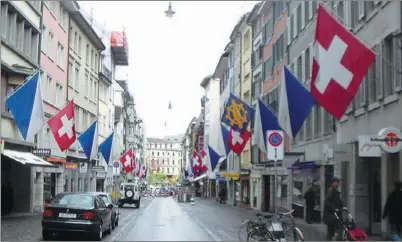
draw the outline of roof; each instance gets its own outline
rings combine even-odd
[[[220,58],[217,65],[216,66],[215,70],[213,74],[213,78],[218,78],[217,76],[217,72],[219,68],[220,65],[223,64],[222,61],[227,59],[224,59],[228,57],[229,57],[229,53],[228,52],[224,52],[220,57]],[[226,63],[227,65],[227,62]]]
[[[250,14],[247,19],[247,23],[251,24],[258,15],[259,13],[259,11],[262,7],[264,3],[265,2],[260,2],[256,4],[255,4]]]
[[[214,78],[213,77],[213,74],[211,74],[205,77],[204,78],[201,83],[200,86],[204,88],[205,88],[208,83],[209,83],[210,79]]]
[[[184,135],[180,135],[182,134],[174,136],[169,136],[162,138],[147,138],[147,142],[150,143],[181,143],[182,140]]]
[[[102,51],[106,49],[106,48],[102,41],[99,37],[95,31],[87,21],[80,11],[76,11],[71,14],[71,18],[81,29],[85,34],[86,36],[97,49]]]
[[[239,20],[235,27],[234,27],[230,36],[230,39],[233,40],[234,40],[235,35],[239,28],[247,19],[250,13],[251,12],[246,12],[248,13],[243,14],[241,18]]]

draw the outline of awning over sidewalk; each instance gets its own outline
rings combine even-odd
[[[298,170],[309,169],[317,167],[317,165],[315,161],[308,161],[302,162],[298,159],[295,163],[292,164],[292,166],[288,167],[288,169],[293,170]]]
[[[10,150],[5,149],[3,153],[2,154],[24,165],[38,166],[47,167],[54,167],[56,166],[28,152],[22,152],[18,151]]]
[[[204,174],[194,179],[193,182],[195,182],[204,178],[207,177],[207,174]]]

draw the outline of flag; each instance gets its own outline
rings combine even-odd
[[[235,130],[241,133],[242,133],[247,129],[248,125],[251,120],[253,115],[254,115],[254,110],[248,105],[237,97],[231,93],[230,94],[229,98],[224,107],[224,111],[221,118],[221,121]]]
[[[230,154],[231,150],[229,146],[229,132],[227,128],[221,123],[221,128],[222,138],[224,143],[225,151],[225,155],[228,156]]]
[[[74,120],[75,116],[74,111],[74,101],[72,100],[52,118],[48,120],[48,125],[54,137],[57,144],[62,152],[68,149],[76,140],[76,133]]]
[[[137,177],[140,177],[141,175],[141,167],[142,165],[140,161],[139,162],[139,158],[136,162],[136,169],[135,173]]]
[[[335,18],[320,4],[319,5],[317,12],[312,69],[311,86],[311,92],[316,101],[328,112],[336,118],[340,120],[354,98],[366,73],[376,58],[376,54],[358,39]]]
[[[96,158],[97,154],[97,149],[96,151],[97,145],[98,136],[97,127],[97,122],[95,121],[91,126],[78,137],[78,140],[82,147],[85,154],[89,160],[92,160]]]
[[[222,157],[210,146],[208,144],[208,149],[209,153],[208,154],[210,163],[211,171],[211,172],[215,172],[214,171],[218,164],[221,160]]]
[[[113,147],[114,137],[114,132],[112,132],[110,136],[104,140],[102,144],[100,144],[98,148],[100,152],[108,165],[110,161],[111,160]]]
[[[278,112],[278,122],[282,129],[291,139],[295,138],[298,132],[302,127],[304,122],[308,117],[315,103],[313,96],[311,94],[296,77],[292,74],[288,68],[284,64],[282,75],[282,79],[280,89],[280,96]]]
[[[233,152],[239,156],[240,156],[242,152],[247,144],[251,136],[251,132],[247,130],[246,130],[242,133],[240,133],[237,131],[233,129],[231,129],[229,133],[229,146]]]
[[[279,126],[277,117],[272,110],[268,107],[258,98],[257,101],[256,108],[256,112],[254,122],[254,132],[252,137],[253,139],[253,144],[256,144],[259,148],[259,149],[265,153],[266,153],[266,134],[268,130],[281,130],[280,126]]]
[[[146,173],[146,169],[145,164],[143,164],[141,165],[140,174],[140,178],[143,179],[145,178]]]
[[[135,158],[135,165],[132,172],[138,176],[140,169],[140,163],[141,165],[140,161],[139,154],[138,154],[134,156]]]
[[[123,168],[127,174],[131,172],[133,170],[132,163],[135,158],[134,159],[134,155],[132,149],[130,148],[129,150],[124,153],[120,159],[120,163],[122,164]]]
[[[24,83],[16,90],[9,96],[5,100],[5,104],[8,108],[12,114],[15,122],[21,134],[25,141],[33,141],[34,136],[42,129],[45,123],[45,119],[44,115],[40,84],[40,74],[38,70],[35,74],[27,78],[26,82]]]

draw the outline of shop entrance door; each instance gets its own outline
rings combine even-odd
[[[270,176],[265,175],[264,177],[263,175],[264,189],[264,201],[263,212],[269,212],[270,208]]]
[[[367,159],[366,163],[368,167],[368,177],[369,203],[369,225],[368,234],[381,234],[381,218],[382,212],[381,197],[381,163],[379,159]]]

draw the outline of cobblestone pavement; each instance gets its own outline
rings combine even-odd
[[[42,236],[41,233],[42,229],[41,222],[42,214],[21,214],[19,215],[13,215],[6,217],[2,217],[1,222],[1,241],[35,241],[42,240]],[[126,205],[122,208],[120,210],[119,226],[114,229],[111,235],[105,236],[103,240],[106,241],[110,241],[114,240],[115,236],[122,231],[127,223],[137,214],[146,209],[146,208],[154,198],[150,197],[143,197],[141,201],[141,209],[135,209],[134,206]],[[59,238],[57,236],[53,239],[58,240],[83,240],[75,236]]]

